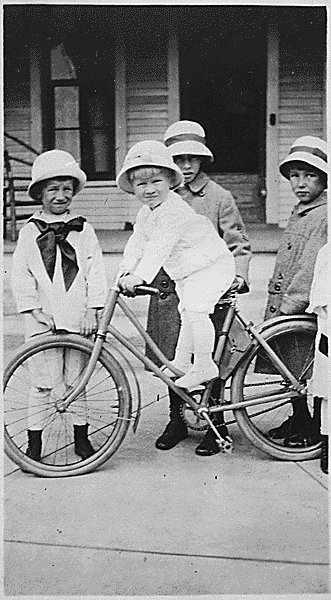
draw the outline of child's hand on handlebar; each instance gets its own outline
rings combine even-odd
[[[119,282],[119,286],[124,294],[128,296],[132,295],[133,296],[135,292],[135,287],[143,284],[145,282],[141,278],[133,274],[128,274],[130,275],[125,275],[120,278]]]

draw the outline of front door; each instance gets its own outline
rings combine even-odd
[[[265,186],[265,122],[267,35],[266,17],[263,11],[248,7],[190,7],[190,28],[185,29],[181,23],[179,62],[180,78],[181,118],[197,121],[205,128],[207,142],[214,154],[215,159],[210,168],[210,176],[233,193],[245,222],[264,223],[265,219],[264,197],[261,193]]]

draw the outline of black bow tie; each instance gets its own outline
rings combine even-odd
[[[41,233],[36,239],[37,244],[39,249],[47,272],[52,282],[53,280],[56,258],[56,246],[59,246],[61,254],[61,262],[66,292],[69,290],[77,274],[79,269],[75,250],[66,238],[70,231],[82,231],[86,220],[84,217],[76,217],[67,222],[57,222],[49,223],[32,217],[29,222],[33,222]]]

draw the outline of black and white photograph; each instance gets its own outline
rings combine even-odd
[[[328,191],[329,79],[329,8],[326,2],[180,3],[182,2],[2,2],[3,141],[3,451],[3,597],[222,598],[329,598],[329,406],[331,362],[328,347],[331,328],[328,313],[331,297]]]

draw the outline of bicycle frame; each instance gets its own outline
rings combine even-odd
[[[249,400],[239,403],[229,403],[208,407],[208,401],[213,382],[208,382],[202,394],[201,403],[197,403],[183,388],[179,388],[172,379],[165,375],[161,369],[130,342],[123,334],[110,324],[116,306],[117,304],[153,351],[162,364],[166,365],[178,377],[184,374],[174,368],[151,338],[133,312],[120,295],[120,289],[116,283],[109,292],[106,304],[95,339],[93,351],[83,377],[77,387],[59,402],[57,407],[60,412],[64,412],[86,386],[94,369],[108,332],[124,347],[128,350],[171,389],[175,391],[178,396],[193,409],[198,416],[207,420],[208,424],[216,431],[214,426],[209,416],[214,413],[249,407],[274,401],[276,396],[271,393],[267,396],[254,396]],[[277,394],[277,399],[283,400],[300,395],[305,395],[306,389],[291,373],[264,339],[252,322],[245,319],[240,313],[236,306],[234,293],[233,297],[222,301],[230,304],[218,342],[214,357],[216,363],[221,362],[230,328],[234,318],[237,318],[242,327],[249,333],[251,341],[225,379],[229,379],[250,351],[253,345],[259,345],[264,349],[272,363],[291,385],[294,391],[288,390],[282,394]],[[154,288],[147,288],[151,291]]]

